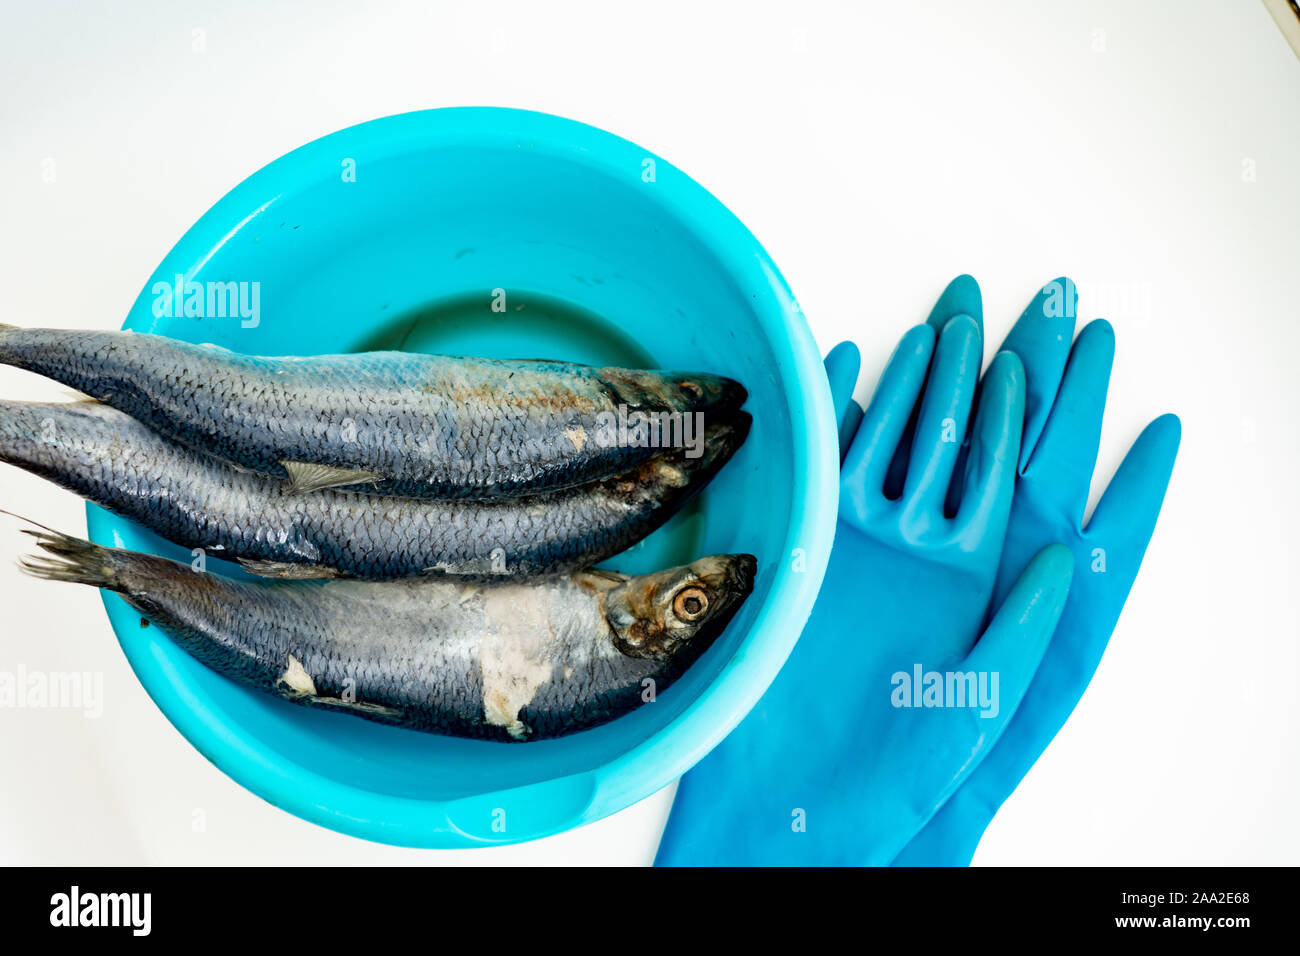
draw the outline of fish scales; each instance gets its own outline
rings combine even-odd
[[[710,425],[701,457],[691,459],[682,448],[665,450],[618,478],[520,499],[465,501],[375,497],[337,489],[295,495],[280,481],[237,469],[158,435],[125,413],[99,403],[0,403],[0,458],[48,479],[187,548],[200,548],[218,557],[265,563],[250,569],[281,575],[309,565],[319,575],[383,580],[425,574],[536,576],[585,567],[618,553],[661,525],[712,477],[745,438],[750,420],[742,411],[732,422]]]
[[[653,448],[616,440],[610,429],[620,413],[727,415],[746,401],[746,391],[735,381],[703,372],[646,371],[537,360],[503,360],[393,352],[376,352],[306,358],[246,356],[211,345],[196,345],[145,333],[0,328],[0,362],[48,376],[131,415],[163,435],[247,469],[294,483],[298,490],[337,486],[368,494],[455,499],[496,499],[562,489],[622,472],[653,455]]]
[[[204,665],[231,679],[298,703],[414,729],[470,737],[515,741],[556,737],[603,723],[640,706],[649,680],[659,694],[715,639],[752,589],[756,563],[750,555],[714,555],[682,567],[636,577],[604,572],[579,572],[536,579],[475,584],[447,578],[383,582],[340,581],[246,582],[194,572],[186,565],[150,555],[108,548],[45,530],[32,532],[47,554],[24,561],[24,568],[40,577],[112,589]]]

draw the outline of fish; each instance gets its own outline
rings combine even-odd
[[[662,525],[709,482],[747,437],[751,418],[742,411],[708,426],[701,456],[692,459],[686,449],[666,449],[621,475],[577,487],[518,499],[474,501],[373,497],[335,488],[304,496],[290,492],[284,482],[233,467],[159,435],[126,413],[93,401],[54,403],[0,402],[0,460],[35,473],[183,547],[238,562],[253,573],[273,577],[352,578],[378,580],[441,574],[471,577],[536,576],[585,568],[620,552]]]
[[[508,742],[534,741],[566,735],[602,724],[654,700],[715,640],[752,591],[758,562],[749,554],[715,554],[682,566],[636,577],[607,571],[582,571],[525,581],[509,579],[479,584],[444,578],[385,582],[343,581],[236,581],[158,556],[105,547],[38,526],[23,531],[35,537],[43,553],[21,559],[21,568],[38,578],[83,584],[113,591],[194,658],[224,677],[291,702],[415,730]]]
[[[34,372],[123,411],[171,439],[248,470],[279,479],[298,494],[335,486],[366,494],[421,498],[493,500],[563,489],[626,472],[672,440],[682,445],[698,437],[709,420],[738,410],[748,397],[744,387],[732,379],[702,372],[650,371],[543,360],[508,360],[395,352],[376,352],[308,357],[262,357],[145,333],[18,328],[0,324],[0,363]],[[641,426],[640,439],[621,440]]]

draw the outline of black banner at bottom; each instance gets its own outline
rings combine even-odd
[[[336,945],[352,940],[380,945],[415,934],[437,948],[523,933],[531,945],[614,945],[644,936],[645,945],[670,945],[673,933],[741,936],[785,924],[793,931],[843,932],[867,942],[874,933],[919,933],[918,943],[988,941],[990,929],[1009,940],[1040,941],[1109,937],[1185,942],[1194,937],[1232,945],[1258,931],[1284,930],[1295,878],[1292,870],[1219,868],[880,870],[634,870],[434,868],[193,869],[7,869],[1,907],[7,942],[34,935],[76,935],[80,941],[165,939],[210,944],[274,939],[293,945]]]

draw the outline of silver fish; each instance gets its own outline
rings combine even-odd
[[[23,568],[38,577],[86,584],[114,591],[189,653],[222,676],[298,703],[410,728],[460,736],[519,741],[559,736],[604,723],[654,698],[717,637],[752,590],[756,559],[745,554],[708,556],[682,567],[634,577],[608,572],[580,572],[528,582],[506,581],[476,585],[449,579],[390,582],[238,582],[155,556],[109,548],[47,530],[29,530],[47,554],[23,560]]]
[[[539,360],[505,360],[382,352],[300,358],[245,356],[211,345],[196,345],[150,334],[0,327],[0,363],[34,371],[132,415],[163,435],[248,470],[280,479],[299,492],[339,486],[363,493],[429,498],[495,499],[562,489],[627,471],[661,447],[693,441],[708,421],[736,410],[747,400],[744,388],[730,379],[701,372],[646,371]],[[655,434],[644,442],[619,440],[629,420]]]
[[[239,470],[158,435],[123,412],[95,403],[0,403],[0,460],[36,473],[187,548],[238,561],[257,574],[285,577],[345,577],[381,580],[427,574],[531,576],[585,568],[627,548],[664,523],[721,468],[746,437],[750,417],[738,411],[732,421],[710,424],[702,456],[691,459],[683,449],[664,450],[623,475],[575,488],[518,499],[452,502],[426,499],[379,498],[338,490],[293,495],[283,482]]]

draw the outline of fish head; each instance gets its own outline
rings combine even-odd
[[[744,443],[750,431],[753,419],[751,415],[743,411],[736,411],[724,417],[714,417],[705,428],[703,439],[703,467],[713,467],[720,468]]]
[[[664,409],[680,412],[725,413],[739,409],[749,397],[747,391],[738,381],[722,376],[705,372],[641,370],[609,367],[601,369],[601,375],[624,403],[633,408],[646,409]]]
[[[619,476],[620,489],[629,492],[639,490],[642,495],[662,502],[673,496],[674,489],[689,493],[704,487],[744,443],[752,423],[751,415],[740,410],[722,418],[715,419],[697,433],[684,433],[685,439],[682,444],[671,447],[639,465],[634,478]]]
[[[617,650],[629,657],[669,662],[688,647],[695,653],[706,649],[724,628],[752,590],[757,566],[755,557],[747,554],[725,554],[708,556],[686,565],[651,574],[632,577],[606,594],[605,611]]]
[[[697,434],[684,433],[684,443],[669,447],[643,462],[631,471],[605,480],[604,485],[618,498],[631,502],[652,502],[654,508],[669,506],[677,508],[691,495],[706,486],[746,440],[753,419],[745,412],[739,411],[714,421]]]

